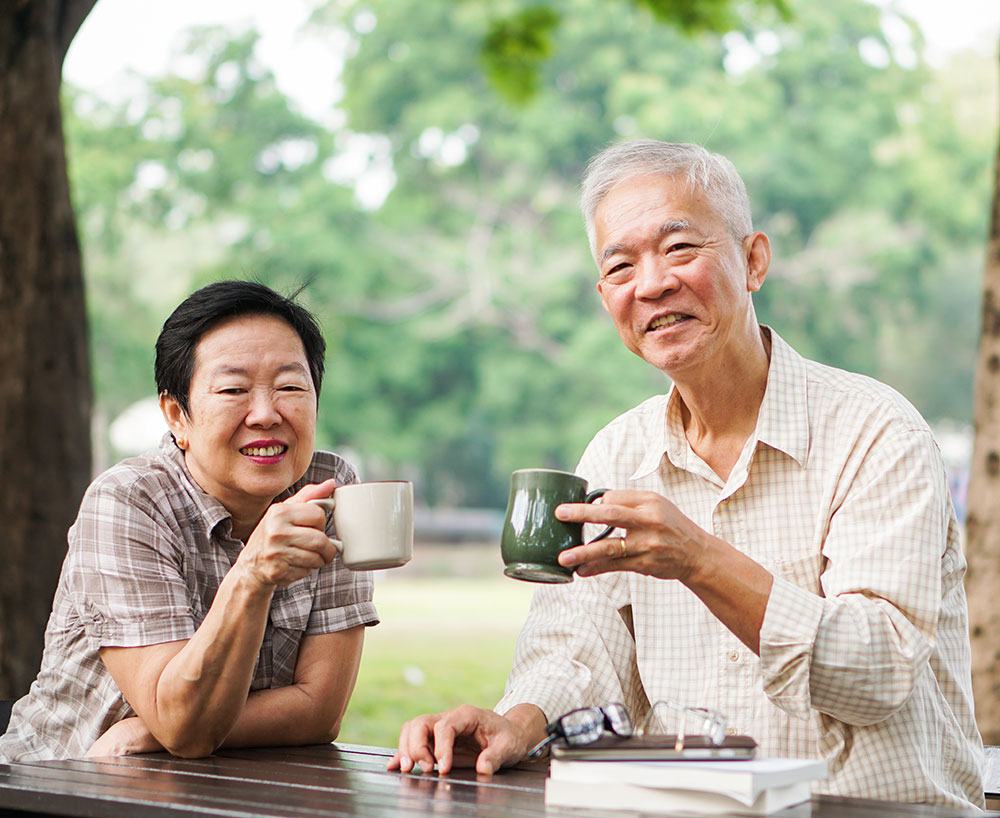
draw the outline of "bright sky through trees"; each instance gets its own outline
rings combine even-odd
[[[298,101],[304,111],[325,121],[334,101],[342,44],[302,37],[298,32],[314,4],[314,0],[286,0],[280,4],[268,0],[148,0],[99,0],[74,40],[65,62],[64,77],[75,85],[115,97],[128,92],[128,82],[122,76],[128,69],[146,75],[161,74],[180,33],[192,25],[224,24],[242,27],[253,25],[261,34],[259,55],[274,71],[281,90]],[[917,19],[928,42],[928,55],[933,61],[956,49],[972,46],[994,55],[1000,35],[1000,0],[873,0],[878,6],[895,7]]]

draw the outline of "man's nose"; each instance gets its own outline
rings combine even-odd
[[[654,300],[669,292],[678,288],[678,282],[669,264],[663,259],[657,255],[644,257],[637,262],[635,273],[635,298],[643,300]]]
[[[250,402],[246,419],[247,425],[268,428],[280,424],[281,420],[272,391],[267,389],[253,389],[250,394]]]

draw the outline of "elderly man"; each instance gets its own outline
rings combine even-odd
[[[764,284],[771,256],[768,237],[753,230],[746,190],[732,163],[697,146],[641,140],[610,148],[593,159],[583,181],[582,207],[599,273],[598,292],[626,347],[672,379],[670,394],[651,398],[607,425],[587,447],[577,471],[593,485],[612,487],[600,504],[559,506],[559,519],[617,527],[619,536],[564,551],[559,562],[576,569],[576,582],[538,587],[520,640],[504,697],[493,711],[467,706],[404,724],[390,769],[448,769],[469,762],[485,774],[521,759],[545,734],[546,722],[574,708],[622,701],[640,718],[658,700],[713,708],[727,715],[731,731],[753,735],[765,756],[825,757],[830,768],[822,792],[905,801],[982,806],[982,745],[973,717],[963,558],[940,453],[927,425],[905,398],[876,381],[803,359],[771,329],[758,324],[751,295]]]

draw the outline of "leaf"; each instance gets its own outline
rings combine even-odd
[[[540,64],[553,54],[553,33],[560,21],[559,15],[549,6],[532,6],[505,17],[493,20],[483,40],[481,54],[485,72],[496,90],[509,101],[515,104],[524,104],[535,96],[538,89]]]

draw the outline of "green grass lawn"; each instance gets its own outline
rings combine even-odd
[[[443,710],[465,703],[491,707],[500,699],[511,663],[516,638],[528,609],[533,585],[510,580],[495,571],[491,575],[436,577],[377,575],[375,599],[382,623],[367,630],[359,677],[337,741],[395,747],[402,722],[416,715]]]

